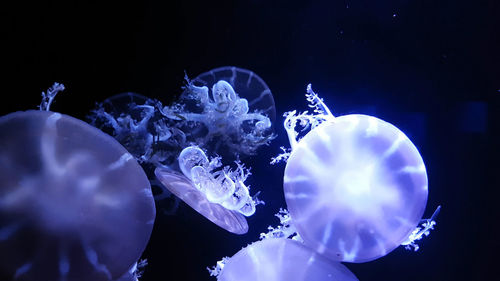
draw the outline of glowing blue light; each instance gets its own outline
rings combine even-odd
[[[54,91],[49,91],[39,111],[14,112],[0,118],[0,153],[0,271],[18,280],[117,280],[128,274],[132,281],[135,273],[131,270],[141,255],[150,237],[155,217],[155,208],[149,182],[143,170],[129,153],[116,140],[84,122],[66,115],[47,111],[54,96]]]

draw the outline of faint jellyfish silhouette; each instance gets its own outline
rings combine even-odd
[[[354,281],[358,280],[353,273],[349,271],[346,267],[338,262],[332,261],[306,247],[299,242],[290,239],[282,238],[273,238],[256,242],[244,248],[226,261],[217,277],[217,281],[253,281],[257,280],[276,281],[306,281],[310,280],[321,281],[325,280],[348,281]]]
[[[357,114],[334,117],[320,98],[314,93],[309,84],[307,98],[316,115],[304,113],[296,115],[295,111],[288,113],[284,124],[290,140],[292,150],[283,157],[289,156],[284,175],[284,189],[286,202],[296,228],[306,245],[318,252],[334,260],[354,262],[365,262],[382,257],[406,241],[418,224],[425,209],[428,193],[426,168],[417,149],[404,133],[394,126],[375,117]],[[299,141],[295,140],[299,133],[294,130],[298,121],[301,126],[310,126],[311,130]]]
[[[84,122],[66,115],[45,111],[14,112],[0,118],[0,179],[0,268],[14,280],[118,280],[134,280],[134,268],[150,237],[155,217],[155,208],[149,182],[143,170],[128,152],[116,140]]]

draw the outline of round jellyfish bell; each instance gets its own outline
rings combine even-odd
[[[321,281],[331,280],[340,281],[354,281],[358,280],[353,273],[349,271],[346,267],[338,262],[331,261],[294,240],[282,238],[271,238],[262,240],[254,243],[241,250],[232,257],[226,262],[217,278],[218,281],[253,281],[257,280],[276,281],[306,281],[310,280]]]
[[[143,170],[125,148],[111,137],[82,121],[66,115],[45,111],[14,112],[0,118],[0,179],[0,270],[15,280],[116,280],[128,276],[145,248],[153,227],[155,216],[155,206],[149,182]]]
[[[197,140],[197,144],[207,149],[212,153],[224,156],[239,156],[254,155],[259,147],[268,143],[275,137],[273,124],[276,116],[275,104],[271,91],[263,80],[253,72],[245,69],[227,66],[214,69],[200,75],[187,83],[182,98],[182,111],[177,108],[170,108],[169,111],[180,111],[175,114],[186,122],[186,129],[190,129],[188,134]],[[192,122],[201,125],[195,127]]]
[[[353,262],[364,262],[373,260],[385,255],[406,241],[420,221],[426,206],[428,192],[426,168],[417,149],[404,133],[389,123],[371,116],[356,114],[335,117],[329,114],[324,117],[324,122],[316,126],[293,146],[285,169],[284,180],[284,188],[287,205],[298,232],[306,245],[334,260]],[[327,107],[319,100],[315,100],[321,107]]]
[[[257,110],[269,117],[271,124],[274,124],[276,116],[275,102],[272,94],[269,88],[263,79],[253,72],[249,70],[233,66],[223,66],[203,73],[199,75],[192,80],[195,86],[201,87],[203,86],[212,87],[212,94],[215,101],[219,100],[217,93],[217,82],[224,81],[230,84],[236,93],[247,101],[249,113]],[[220,87],[224,85],[219,85]]]

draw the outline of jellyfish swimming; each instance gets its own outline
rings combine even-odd
[[[197,144],[205,148],[211,152],[222,156],[237,155],[241,156],[254,155],[259,147],[267,144],[275,138],[273,125],[275,120],[276,112],[273,95],[264,80],[252,71],[232,66],[224,66],[201,74],[188,82],[181,99],[195,100],[195,104],[187,102],[185,109],[190,111],[176,114],[186,119],[188,125],[197,124],[197,130],[192,133],[198,140]]]
[[[232,169],[228,166],[221,167],[220,157],[212,158],[210,161],[203,150],[196,146],[189,146],[182,150],[178,158],[178,164],[182,173],[177,172],[171,169],[163,167],[156,168],[155,173],[157,177],[167,189],[209,220],[228,231],[237,234],[245,234],[248,230],[248,225],[244,216],[250,216],[254,214],[256,210],[256,206],[261,202],[255,197],[250,197],[249,188],[244,182],[251,173],[241,162],[236,161],[237,169]]]
[[[385,255],[406,241],[418,225],[425,209],[428,195],[428,184],[425,166],[419,151],[406,135],[392,124],[371,116],[356,114],[334,117],[322,100],[314,93],[309,84],[307,98],[316,114],[289,112],[284,124],[290,140],[291,152],[285,152],[284,158],[288,157],[284,175],[284,189],[286,202],[294,224],[305,245],[333,260],[353,262],[364,262],[373,260]],[[298,123],[303,126],[308,126],[312,129],[298,142],[295,127]]]
[[[203,215],[218,225],[231,232],[241,234],[246,233],[248,229],[244,216],[251,216],[255,211],[255,206],[263,202],[250,195],[248,186],[243,183],[250,174],[239,158],[255,154],[260,147],[268,144],[275,138],[273,124],[275,113],[274,99],[268,87],[260,77],[251,71],[235,67],[221,67],[202,74],[191,80],[186,77],[186,85],[180,99],[170,105],[164,106],[160,101],[129,93],[121,94],[107,99],[92,112],[91,123],[95,126],[109,132],[129,150],[139,162],[149,170],[154,170],[157,179],[165,190],[156,198],[164,198],[173,193]],[[222,165],[223,159],[226,163],[234,160],[237,166],[234,170],[228,165]],[[209,161],[205,151],[210,155],[219,155]],[[199,163],[191,163],[193,157],[199,157]]]
[[[0,271],[7,275],[13,280],[136,280],[134,273],[136,264],[149,240],[155,218],[155,206],[149,182],[143,170],[130,153],[114,139],[84,122],[64,114],[47,111],[16,112],[0,117],[0,179]],[[41,109],[49,107],[44,105]]]
[[[276,281],[306,281],[310,280],[321,281],[331,280],[340,281],[354,281],[358,280],[353,273],[340,263],[328,259],[308,248],[301,243],[290,239],[282,238],[271,238],[262,240],[249,245],[241,250],[232,257],[226,260],[217,276],[217,281],[253,281],[257,280]]]

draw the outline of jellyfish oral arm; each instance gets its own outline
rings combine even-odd
[[[309,103],[309,107],[314,109],[312,113],[307,111],[297,114],[296,110],[284,113],[285,120],[283,125],[288,137],[291,150],[297,147],[299,140],[297,140],[299,133],[296,129],[298,123],[302,128],[301,132],[308,129],[312,130],[324,121],[334,122],[335,117],[323,101],[312,89],[311,84],[308,84],[306,92],[306,98]],[[272,159],[271,164],[275,164],[281,161],[286,161],[290,153],[289,151],[282,147],[283,153]]]
[[[260,201],[249,196],[249,188],[243,183],[251,173],[241,162],[236,161],[237,168],[233,170],[228,166],[222,167],[220,157],[213,158],[209,161],[204,151],[196,146],[191,146],[183,149],[178,158],[180,168],[184,175],[191,180],[193,184],[199,191],[205,195],[206,199],[212,203],[217,203],[229,210],[237,211],[246,216],[252,215],[255,211],[255,207]]]
[[[436,225],[436,218],[440,211],[441,207],[442,206],[438,206],[430,218],[421,220],[420,224],[410,235],[401,245],[406,247],[404,249],[418,251],[420,248],[416,241],[421,240],[424,236],[428,236],[430,234],[430,230],[433,230],[435,225]]]
[[[52,87],[47,90],[47,93],[43,92],[42,93],[42,101],[39,107],[41,111],[50,111],[50,107],[52,102],[54,101],[55,97],[57,94],[65,89],[64,85],[59,83],[55,82]]]

